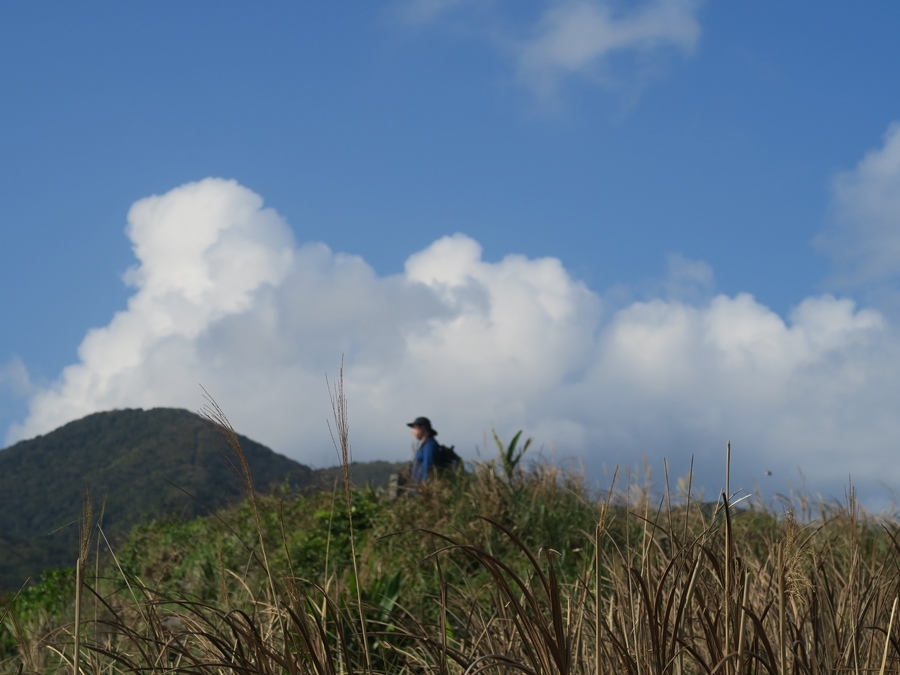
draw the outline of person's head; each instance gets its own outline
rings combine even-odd
[[[422,441],[429,437],[437,435],[437,431],[434,430],[429,419],[425,417],[417,417],[414,421],[407,424],[412,430],[414,437],[418,440]]]

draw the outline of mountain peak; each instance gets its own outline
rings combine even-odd
[[[115,538],[142,522],[173,515],[190,518],[222,507],[243,496],[243,479],[237,472],[238,464],[231,449],[212,424],[197,414],[182,409],[158,408],[148,410],[125,409],[94,413],[30,440],[21,441],[0,452],[0,494],[4,495],[4,508],[0,509],[0,540],[28,541],[47,553],[44,567],[71,564],[76,551],[77,523],[81,515],[82,496],[88,488],[93,495],[95,515],[103,512],[102,526],[107,537]],[[282,483],[294,489],[311,483],[313,470],[245,437],[238,436],[257,489],[263,490]],[[0,556],[0,586],[8,587],[8,576],[19,562],[15,552],[7,548]]]

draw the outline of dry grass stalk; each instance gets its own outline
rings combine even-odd
[[[201,416],[208,421],[226,442],[233,455],[233,459],[237,461],[236,472],[242,481],[246,497],[250,504],[258,536],[259,551],[261,558],[261,563],[265,571],[269,584],[270,601],[277,606],[277,596],[274,583],[274,576],[271,571],[263,535],[264,529],[262,525],[259,506],[251,470],[239,438],[227,417],[216,401],[203,389],[207,403],[200,412]]]
[[[347,399],[344,390],[344,372],[342,360],[338,379],[333,388],[329,385],[329,392],[337,436],[337,440],[332,436],[339,458],[343,476],[346,499],[346,506],[350,530],[351,559],[357,595],[361,632],[367,668],[371,670],[372,664],[365,615],[364,614],[355,538],[353,531],[352,485],[350,474],[350,467],[352,460],[352,452],[349,439],[349,420]]]
[[[75,611],[73,646],[73,675],[79,675],[80,669],[81,623],[81,606],[83,587],[83,577],[85,565],[89,554],[93,522],[93,504],[90,489],[86,488],[82,497],[82,511],[79,536],[79,552],[76,564]]]

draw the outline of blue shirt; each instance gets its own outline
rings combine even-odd
[[[438,444],[433,436],[430,436],[422,441],[416,452],[411,471],[411,477],[413,482],[423,482],[428,478],[429,473],[434,466],[435,459],[438,449]]]

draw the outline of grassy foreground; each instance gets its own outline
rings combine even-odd
[[[824,508],[801,527],[788,509],[776,514],[754,505],[698,504],[686,493],[650,499],[650,491],[631,484],[598,496],[588,492],[579,473],[545,463],[524,465],[519,436],[507,445],[498,442],[498,458],[435,481],[416,495],[393,500],[373,491],[343,489],[298,498],[255,496],[249,474],[244,475],[249,497],[240,507],[197,520],[161,522],[135,530],[125,545],[106,554],[88,507],[77,573],[57,573],[0,606],[0,673],[94,673],[159,672],[198,673],[630,673],[636,675],[704,673],[900,673],[897,602],[900,586],[900,527],[864,515],[851,495],[845,506]],[[213,416],[241,463],[241,447],[223,417]]]

